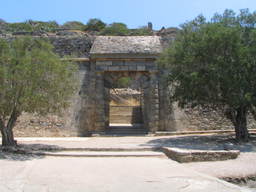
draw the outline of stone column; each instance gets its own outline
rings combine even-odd
[[[105,87],[104,89],[105,91],[105,109],[104,107],[105,113],[105,128],[106,130],[109,126],[109,122],[110,108],[110,89]]]
[[[78,123],[79,131],[78,136],[84,136],[89,135],[90,132],[94,126],[95,108],[95,104],[93,99],[94,97],[93,93],[95,92],[95,72],[90,70],[89,68],[88,68],[84,70],[80,69],[81,71],[81,88],[79,92],[80,100],[81,100],[78,104],[77,109],[80,109],[77,114],[76,116],[76,120]]]
[[[146,89],[144,89],[144,103],[143,107],[145,124],[146,128],[151,132],[155,132],[158,130],[159,118],[159,104],[158,85],[158,81],[157,74],[155,73],[150,73],[150,79],[148,83],[148,85]]]
[[[95,119],[94,132],[101,132],[105,131],[105,110],[105,97],[104,80],[104,72],[96,72],[96,76],[95,91],[95,96],[94,100],[95,104]]]
[[[164,131],[175,131],[176,129],[176,123],[174,113],[174,108],[172,103],[170,99],[170,89],[168,85],[167,79],[168,75],[169,74],[164,71],[162,71],[160,72],[159,85],[159,130]]]

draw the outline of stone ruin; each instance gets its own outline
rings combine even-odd
[[[79,135],[85,135],[93,133],[107,133],[110,128],[111,123],[127,123],[132,125],[140,123],[146,132],[155,132],[161,130],[175,130],[172,119],[172,111],[167,107],[168,103],[167,88],[160,82],[161,74],[158,69],[156,61],[163,49],[160,40],[160,36],[97,36],[90,51],[90,57],[86,62],[80,61],[80,71],[83,75],[81,82],[80,99],[78,107],[75,107],[76,111],[76,125]],[[128,77],[135,81],[140,90],[140,105],[134,106],[119,106],[111,107],[111,90],[115,82],[122,77]],[[111,113],[115,111],[118,113],[115,117]],[[125,116],[131,117],[125,121]],[[126,115],[121,114],[126,112]]]
[[[71,107],[64,112],[62,116],[52,115],[45,117],[41,117],[34,114],[23,114],[19,120],[14,130],[15,136],[84,136],[96,133],[105,134],[112,131],[111,124],[116,123],[129,124],[133,125],[140,124],[139,128],[135,125],[133,131],[140,130],[145,133],[160,131],[185,131],[217,129],[232,129],[233,127],[229,121],[216,111],[205,109],[180,109],[177,105],[170,102],[168,95],[168,87],[164,77],[165,71],[161,71],[157,66],[156,61],[163,49],[167,47],[175,38],[176,33],[174,29],[163,29],[153,36],[91,36],[87,34],[49,34],[42,36],[35,36],[35,38],[46,38],[50,40],[54,47],[54,51],[61,56],[70,55],[74,57],[73,59],[79,66],[78,76],[80,80],[80,89],[71,101]],[[118,90],[114,86],[116,81],[124,77],[129,77],[133,82],[133,90],[138,93],[124,96],[123,92],[117,94],[113,94],[113,90]],[[113,98],[118,96],[125,97],[126,100],[137,100],[136,104],[124,104],[128,102],[114,104]],[[252,117],[248,119],[248,128],[255,128],[256,124]],[[14,35],[0,35],[0,38],[14,38]]]

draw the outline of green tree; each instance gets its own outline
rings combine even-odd
[[[242,11],[237,16],[232,10],[226,10],[222,15],[216,14],[209,22],[202,16],[197,17],[194,21],[183,24],[175,41],[171,46],[162,56],[159,62],[161,66],[170,68],[170,83],[173,89],[171,97],[174,101],[178,101],[180,106],[183,107],[188,105],[192,106],[209,106],[214,108],[225,109],[225,114],[232,122],[235,128],[237,141],[247,141],[249,137],[247,126],[247,117],[249,112],[255,110],[256,102],[256,35],[256,13],[250,13],[247,9]]]
[[[65,23],[64,22],[63,26],[65,29],[80,30],[84,30],[86,26],[81,22],[75,21],[70,21]]]
[[[23,38],[19,38],[8,42],[6,40],[0,39],[0,118],[0,129],[2,136],[2,146],[15,146],[16,142],[13,135],[13,130],[16,121],[22,112],[37,113],[43,115],[47,113],[59,112],[62,109],[68,106],[70,96],[74,93],[76,81],[74,74],[76,70],[76,66],[70,62],[61,60],[60,57],[53,53],[53,46],[47,41],[41,39]]]
[[[124,36],[129,34],[129,30],[125,24],[121,23],[113,23],[111,24],[104,29],[101,33],[101,35],[113,35]]]
[[[105,28],[106,24],[102,21],[99,19],[93,18],[95,19],[90,19],[87,23],[85,29],[85,30],[90,31],[94,31],[99,32],[103,30]]]

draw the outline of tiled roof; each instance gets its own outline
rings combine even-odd
[[[154,54],[158,54],[162,52],[162,47],[160,41],[160,37],[158,36],[97,36],[95,40],[91,49],[90,53],[93,54],[150,54],[148,55]]]

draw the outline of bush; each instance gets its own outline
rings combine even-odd
[[[90,19],[87,23],[85,29],[85,30],[90,31],[95,31],[99,32],[103,30],[106,26],[106,24],[99,19],[93,18],[95,19]]]
[[[104,29],[101,33],[101,35],[117,35],[122,36],[129,35],[129,30],[125,24],[121,23],[113,23],[111,24]]]
[[[65,29],[76,30],[84,30],[86,28],[86,24],[85,26],[82,22],[76,21],[70,21],[65,23],[61,26]]]

